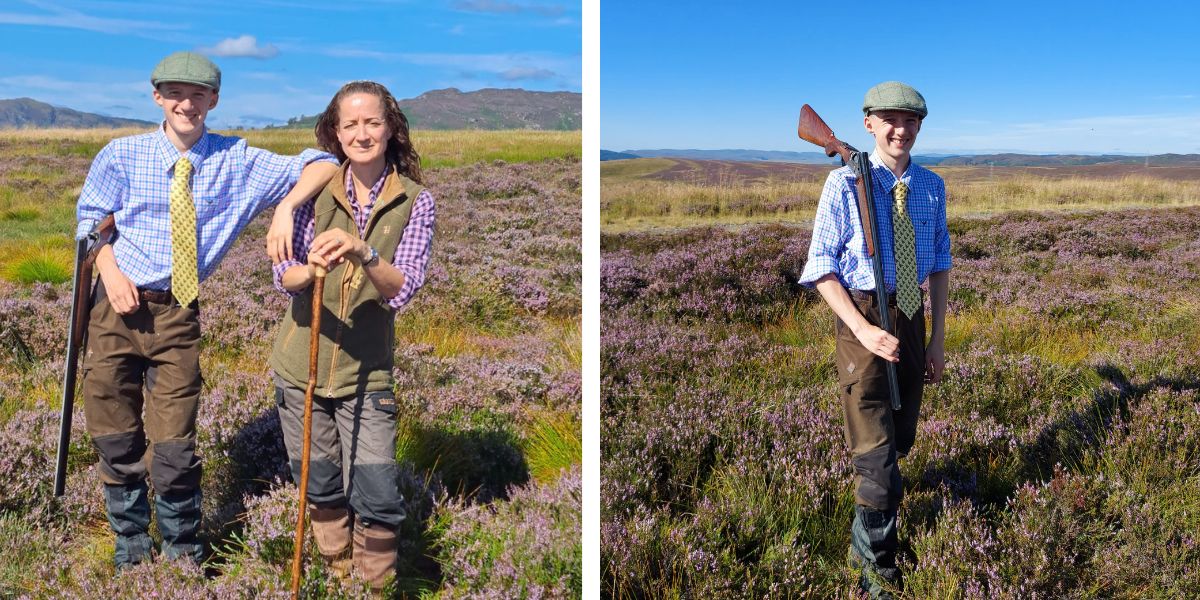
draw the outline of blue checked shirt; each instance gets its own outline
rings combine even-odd
[[[874,274],[867,250],[858,210],[855,175],[848,165],[830,173],[824,187],[817,211],[807,260],[799,283],[812,289],[816,280],[832,272],[846,289],[875,290]],[[950,240],[946,220],[945,191],[944,181],[931,171],[911,162],[900,179],[908,186],[907,209],[915,229],[917,281],[923,283],[930,273],[951,269]],[[893,248],[892,207],[892,189],[898,180],[873,152],[870,157],[876,213],[876,225],[880,239],[879,253],[882,258],[887,292],[895,291],[895,265]]]
[[[78,225],[75,239],[82,239],[105,215],[114,214],[118,235],[112,247],[119,269],[139,287],[161,290],[170,288],[172,261],[169,208],[169,191],[176,161],[185,154],[193,165],[191,187],[196,209],[199,281],[209,277],[245,226],[264,209],[277,204],[296,183],[305,164],[319,160],[337,164],[335,156],[309,148],[297,156],[282,156],[247,145],[244,139],[205,132],[186,153],[179,153],[160,127],[154,132],[114,139],[102,149],[93,162],[81,192],[77,208]]]

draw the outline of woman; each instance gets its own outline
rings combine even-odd
[[[395,457],[396,411],[392,380],[394,313],[408,302],[423,283],[429,257],[435,217],[434,199],[421,185],[419,158],[409,138],[408,123],[391,93],[379,83],[359,80],[342,86],[318,120],[315,131],[319,145],[340,159],[343,167],[318,196],[296,210],[293,245],[296,260],[283,260],[274,267],[276,286],[293,296],[270,360],[276,379],[276,397],[293,478],[300,479],[303,408],[308,379],[312,286],[316,265],[329,269],[323,292],[317,388],[314,395],[308,492],[312,528],[317,547],[339,575],[347,574],[351,566],[378,590],[394,572],[397,544],[396,529],[405,515],[398,487]]]

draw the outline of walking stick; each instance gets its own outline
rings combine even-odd
[[[312,313],[311,324],[309,364],[309,375],[305,397],[303,427],[302,461],[299,491],[299,507],[292,568],[292,598],[298,600],[301,575],[301,566],[305,531],[305,518],[307,503],[307,490],[310,456],[313,397],[317,382],[317,367],[321,309],[326,270],[323,266],[315,265],[315,280],[313,286],[311,306]]]

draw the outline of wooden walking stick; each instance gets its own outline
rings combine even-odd
[[[314,265],[315,270],[311,306],[312,315],[311,322],[309,365],[309,373],[304,406],[302,460],[299,490],[299,507],[292,568],[292,598],[298,600],[301,575],[302,556],[305,537],[305,519],[307,503],[307,488],[309,473],[313,397],[317,383],[318,361],[318,351],[323,290],[326,274],[325,267]]]

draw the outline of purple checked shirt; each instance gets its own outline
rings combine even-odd
[[[95,156],[78,200],[76,240],[82,238],[106,215],[114,213],[118,236],[112,245],[118,268],[139,287],[163,290],[170,286],[172,263],[169,205],[169,191],[177,160],[186,155],[192,164],[191,189],[196,207],[199,281],[204,281],[216,268],[241,231],[264,209],[276,205],[297,182],[305,165],[316,160],[337,164],[335,156],[309,148],[297,156],[283,156],[247,145],[244,139],[206,132],[183,154],[173,146],[160,126],[153,132],[114,139]]]
[[[423,284],[430,256],[435,219],[435,206],[433,197],[427,189],[423,189],[415,198],[409,222],[403,232],[391,265],[405,274],[405,281],[399,292],[387,301],[393,310],[398,310],[408,303]],[[294,214],[293,255],[296,260],[286,260],[273,267],[275,287],[280,291],[291,296],[299,295],[282,287],[282,275],[289,267],[306,265],[308,251],[315,237],[314,226],[314,198],[304,203],[296,209]],[[370,190],[366,205],[360,207],[357,201],[351,166],[347,166],[344,184],[360,239],[365,233],[370,215],[392,167],[386,168]]]

